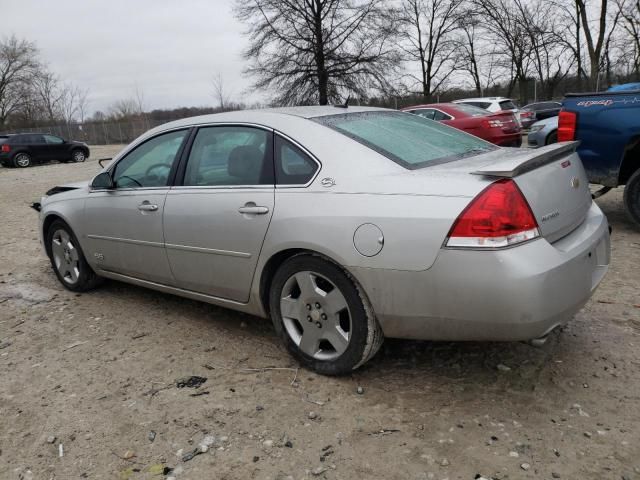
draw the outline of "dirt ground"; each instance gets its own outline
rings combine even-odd
[[[541,349],[518,343],[450,343],[387,341],[372,362],[346,378],[326,378],[299,368],[280,345],[269,322],[227,310],[115,282],[79,296],[60,287],[38,242],[37,215],[28,205],[53,185],[90,178],[98,169],[95,159],[115,153],[119,147],[94,147],[91,160],[83,164],[50,164],[22,170],[0,168],[0,215],[2,239],[0,254],[0,479],[143,479],[175,477],[179,479],[490,479],[640,479],[640,232],[624,217],[620,188],[597,200],[613,226],[611,269],[590,303],[561,331],[555,333]],[[208,378],[200,388],[176,388],[175,379],[195,375]],[[191,452],[204,442],[209,450],[190,459]]]

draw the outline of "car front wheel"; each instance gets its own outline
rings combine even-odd
[[[301,254],[290,258],[278,269],[272,281],[270,293],[270,312],[276,331],[280,335],[289,351],[304,365],[322,374],[337,375],[348,373],[359,367],[375,355],[383,341],[383,334],[367,299],[351,277],[335,264],[319,256],[308,254]]]
[[[99,284],[101,279],[95,273],[87,263],[76,237],[66,223],[56,219],[52,224],[48,230],[46,239],[47,243],[47,249],[53,269],[61,284],[66,288],[72,291],[79,292],[90,290]]]
[[[629,179],[626,183],[624,190],[623,198],[625,209],[630,218],[635,222],[637,226],[640,226],[640,169],[638,169]]]
[[[14,166],[20,168],[25,168],[31,166],[32,160],[31,162],[31,157],[26,153],[19,153],[14,157],[13,162]]]

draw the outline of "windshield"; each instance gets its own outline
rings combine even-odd
[[[342,114],[314,118],[313,120],[337,131],[385,156],[391,160],[408,169],[415,169],[468,157],[496,149],[497,147],[476,137],[417,115],[390,111],[373,111]]]

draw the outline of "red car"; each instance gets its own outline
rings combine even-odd
[[[440,103],[414,106],[402,109],[403,111],[419,115],[451,126],[481,138],[499,146],[514,147],[520,147],[522,143],[521,128],[513,113],[507,111],[503,112],[492,113],[475,106],[458,103]]]

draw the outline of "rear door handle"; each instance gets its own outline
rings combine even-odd
[[[238,208],[238,212],[242,214],[248,214],[261,215],[266,214],[269,212],[269,208],[264,206],[249,205],[245,205],[245,206]]]
[[[148,211],[153,212],[158,210],[158,205],[143,202],[142,204],[138,205],[138,210],[143,211]]]

